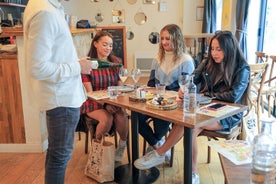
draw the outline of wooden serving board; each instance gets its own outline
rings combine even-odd
[[[146,102],[147,107],[158,110],[172,110],[177,108],[178,106],[177,102],[174,100],[172,104],[164,105],[159,105],[153,104],[151,100],[147,101]]]
[[[153,98],[139,98],[135,96],[129,96],[129,100],[131,101],[138,102],[145,102],[152,99]]]

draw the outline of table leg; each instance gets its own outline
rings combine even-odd
[[[132,163],[131,163],[127,165],[122,165],[116,168],[115,171],[115,182],[119,183],[120,184],[145,184],[152,183],[157,180],[160,174],[158,169],[155,167],[152,168],[147,170],[140,170],[135,167],[133,163],[139,156],[139,145],[138,128],[139,124],[138,119],[138,113],[132,111],[131,114],[131,121],[132,141]]]
[[[184,152],[184,183],[187,184],[192,184],[192,129],[187,127],[184,127],[184,138],[183,142]]]

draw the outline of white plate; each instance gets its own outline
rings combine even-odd
[[[134,90],[134,88],[130,86],[116,86],[118,91],[121,92],[130,92]]]
[[[197,101],[200,105],[204,104],[208,104],[212,102],[212,98],[205,96],[203,96],[199,94],[197,94]]]

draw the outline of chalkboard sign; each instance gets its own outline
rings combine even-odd
[[[97,27],[99,28],[103,31],[107,31],[108,32],[113,36],[113,53],[118,57],[122,58],[123,64],[125,68],[127,67],[127,63],[126,58],[127,60],[126,51],[126,27],[124,26],[104,26],[102,27]]]

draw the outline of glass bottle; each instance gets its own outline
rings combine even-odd
[[[193,75],[190,75],[189,77],[189,81],[185,86],[183,103],[183,107],[184,115],[195,115],[196,111],[197,104],[196,101],[196,86],[193,82]]]
[[[111,67],[120,67],[123,65],[119,63],[114,63],[107,61],[102,60],[93,58],[90,58],[90,59],[92,63],[92,69],[108,68]]]
[[[274,167],[275,171],[274,169],[275,175],[275,184],[276,182],[276,119],[271,117],[267,117],[264,119],[263,117],[261,121],[267,121],[272,122],[271,127],[271,136],[274,143],[274,148],[273,152],[274,158]]]
[[[261,124],[262,124],[261,133],[258,135],[254,137],[252,153],[252,157],[251,176],[251,183],[254,184],[275,184],[275,175],[274,156],[273,152],[275,147],[274,142],[271,135],[272,123],[271,121],[262,121]]]

